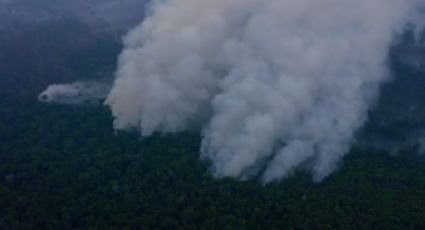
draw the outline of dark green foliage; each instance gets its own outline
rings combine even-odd
[[[105,108],[75,107],[47,105],[35,102],[23,105],[9,102],[0,104],[0,207],[0,225],[2,229],[220,229],[241,229],[328,228],[425,228],[425,163],[422,158],[406,152],[393,157],[385,153],[360,152],[354,149],[345,160],[345,164],[338,171],[321,183],[312,183],[309,175],[299,173],[284,181],[263,186],[256,181],[239,182],[229,179],[213,180],[207,172],[207,167],[199,160],[198,153],[200,138],[197,134],[186,133],[175,136],[167,135],[141,139],[137,134],[121,133],[114,134],[109,113]]]

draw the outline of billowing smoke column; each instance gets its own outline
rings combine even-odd
[[[125,48],[120,56],[116,81],[105,103],[110,106],[115,118],[114,125],[116,129],[139,128],[143,136],[150,136],[153,132],[174,133],[201,124],[203,137],[201,155],[203,159],[210,161],[213,174],[218,178],[229,177],[244,179],[259,175],[264,182],[279,180],[288,176],[297,170],[309,170],[316,181],[320,181],[338,167],[343,156],[348,152],[354,135],[367,118],[367,112],[377,95],[380,85],[388,76],[386,62],[394,34],[403,28],[415,2],[404,0],[169,0],[154,2],[150,13],[143,23],[128,34],[124,40]]]

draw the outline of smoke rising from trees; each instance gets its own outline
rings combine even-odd
[[[236,0],[232,1],[216,0],[169,0],[153,2],[143,23],[131,30],[124,38],[124,49],[119,57],[116,79],[105,102],[112,110],[115,129],[131,129],[138,128],[143,136],[151,136],[154,132],[175,133],[196,127],[202,130],[201,158],[210,162],[213,175],[218,178],[231,177],[244,180],[258,175],[264,183],[284,179],[299,169],[311,172],[315,181],[320,181],[336,169],[348,152],[357,132],[367,119],[367,114],[379,95],[379,87],[389,79],[388,61],[390,48],[408,23],[421,22],[420,1],[386,0],[360,0],[355,2],[347,0]],[[53,85],[40,95],[39,100],[50,102],[78,102],[89,98],[95,84],[79,82],[69,85]],[[108,86],[100,84],[102,93],[94,95],[94,99],[107,96]]]
[[[98,81],[78,81],[74,83],[68,84],[55,84],[51,85],[39,95],[38,99],[43,102],[49,103],[68,104],[75,104],[94,103],[105,99],[110,89],[111,84],[110,84],[109,80]]]
[[[285,178],[297,170],[309,170],[316,181],[320,181],[338,167],[343,156],[348,152],[355,133],[367,119],[367,112],[378,95],[379,86],[388,79],[387,57],[394,37],[408,21],[416,2],[396,0],[362,0],[358,1],[322,0],[318,1],[300,0],[247,0],[224,1],[210,0],[168,0],[155,3],[150,14],[141,25],[128,33],[124,40],[125,47],[119,59],[119,66],[116,81],[105,103],[110,106],[115,118],[114,125],[116,129],[139,127],[143,136],[148,136],[155,132],[174,133],[182,131],[199,122],[203,124],[202,158],[211,162],[212,173],[217,177],[230,177],[245,179],[260,174],[264,183]]]

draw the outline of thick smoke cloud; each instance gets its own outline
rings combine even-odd
[[[49,103],[68,104],[76,104],[95,103],[104,100],[110,91],[111,85],[109,81],[105,80],[103,81],[79,81],[74,83],[68,84],[55,84],[51,85],[39,95],[38,99],[43,102]]]
[[[202,158],[211,162],[213,176],[245,179],[259,174],[264,182],[279,180],[288,176],[297,170],[309,170],[316,181],[320,181],[338,167],[343,156],[348,152],[356,132],[367,119],[367,113],[377,96],[380,84],[386,81],[388,76],[387,59],[394,36],[404,27],[416,2],[403,0],[241,0],[169,0],[155,2],[149,15],[142,24],[130,32],[124,39],[125,48],[120,56],[116,81],[105,103],[110,106],[115,119],[114,124],[115,129],[140,128],[142,136],[148,136],[156,132],[175,133],[201,124],[203,137],[201,152]]]

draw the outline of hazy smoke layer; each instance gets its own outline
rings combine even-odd
[[[111,87],[107,81],[81,81],[70,84],[55,84],[48,86],[48,88],[39,95],[38,100],[49,103],[70,104],[78,104],[98,102],[105,99],[109,92]]]
[[[387,70],[386,63],[393,36],[405,24],[414,2],[405,0],[172,0],[155,2],[152,11],[142,24],[125,37],[125,48],[120,57],[116,81],[105,103],[110,106],[115,117],[114,125],[116,129],[139,127],[143,136],[148,136],[155,132],[179,132],[199,123],[203,124],[202,158],[211,161],[213,174],[217,177],[232,177],[242,179],[261,174],[264,182],[282,179],[299,169],[312,171],[315,180],[321,180],[335,169],[349,149],[354,134],[367,118],[366,114],[378,92],[379,85],[386,80]]]
[[[10,19],[30,22],[41,22],[63,17],[64,16],[74,16],[84,21],[95,28],[103,27],[106,25],[100,25],[99,22],[106,22],[111,28],[108,29],[125,29],[136,24],[144,17],[145,6],[149,0],[121,0],[119,1],[111,0],[30,0],[0,0],[0,20]],[[4,22],[0,21],[0,27]]]

